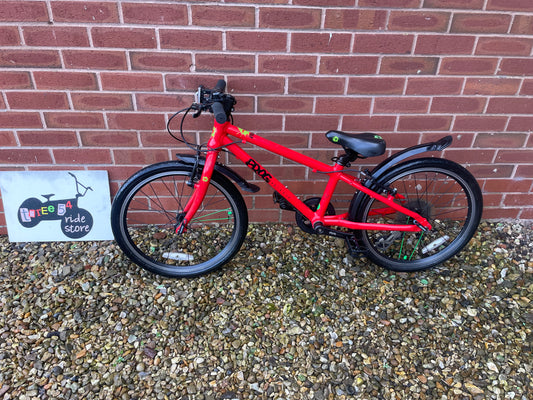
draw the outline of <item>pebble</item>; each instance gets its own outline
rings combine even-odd
[[[458,257],[432,269],[417,273],[395,273],[377,267],[364,258],[349,257],[342,243],[334,239],[300,232],[293,226],[251,224],[246,242],[233,261],[215,273],[189,280],[171,280],[152,275],[130,263],[113,242],[39,243],[10,243],[2,236],[0,243],[0,399],[68,398],[165,399],[211,400],[220,399],[347,399],[351,398],[404,399],[533,399],[533,363],[531,357],[533,334],[533,243],[532,226],[520,221],[493,222],[483,221],[476,235]]]

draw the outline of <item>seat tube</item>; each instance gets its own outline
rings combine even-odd
[[[320,206],[317,212],[320,217],[324,217],[327,210],[327,208],[331,201],[334,192],[337,185],[339,181],[339,174],[334,173],[330,175],[322,197],[320,201]],[[334,169],[336,171],[342,171],[343,167],[341,165],[335,164]]]

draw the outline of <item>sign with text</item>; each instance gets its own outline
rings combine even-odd
[[[9,238],[11,242],[45,241],[108,240],[113,239],[110,223],[110,195],[107,171],[9,171],[0,173],[0,186]]]

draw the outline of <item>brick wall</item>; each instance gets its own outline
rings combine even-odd
[[[113,193],[125,178],[144,165],[169,159],[182,148],[164,132],[165,124],[172,112],[190,103],[197,84],[213,85],[219,77],[228,80],[228,88],[238,99],[235,124],[327,161],[337,150],[324,140],[323,133],[330,129],[380,132],[388,142],[389,152],[452,133],[455,143],[443,155],[469,167],[483,187],[486,206],[484,217],[533,219],[533,57],[533,2],[529,0],[267,0],[252,2],[246,0],[194,1],[26,1],[0,1],[0,168],[4,170],[108,169]],[[320,190],[324,181],[304,185],[302,181],[313,173],[278,158],[255,152],[259,160],[305,198]],[[248,204],[271,218],[280,218],[280,211],[261,211],[272,206],[271,191],[260,182],[265,190],[247,200]],[[187,125],[188,132],[209,132],[210,119],[206,116]],[[246,168],[238,167],[247,178],[255,179]]]

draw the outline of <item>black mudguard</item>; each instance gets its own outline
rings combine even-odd
[[[260,187],[256,185],[252,184],[248,182],[237,173],[228,167],[218,163],[215,163],[215,170],[220,173],[226,176],[232,180],[244,191],[254,193],[259,191]],[[196,162],[196,156],[189,154],[176,154],[178,161],[186,165],[194,165]],[[205,164],[205,158],[200,157],[197,164],[201,167],[200,172]]]
[[[434,151],[441,151],[448,147],[452,143],[453,139],[452,136],[446,136],[437,141],[418,145],[407,148],[399,152],[394,154],[379,164],[370,172],[371,178],[364,181],[363,184],[367,187],[372,189],[372,186],[386,173],[395,165],[408,158],[425,152]],[[350,205],[350,218],[353,219],[357,215],[357,211],[362,201],[367,196],[363,192],[359,192],[354,195]]]

